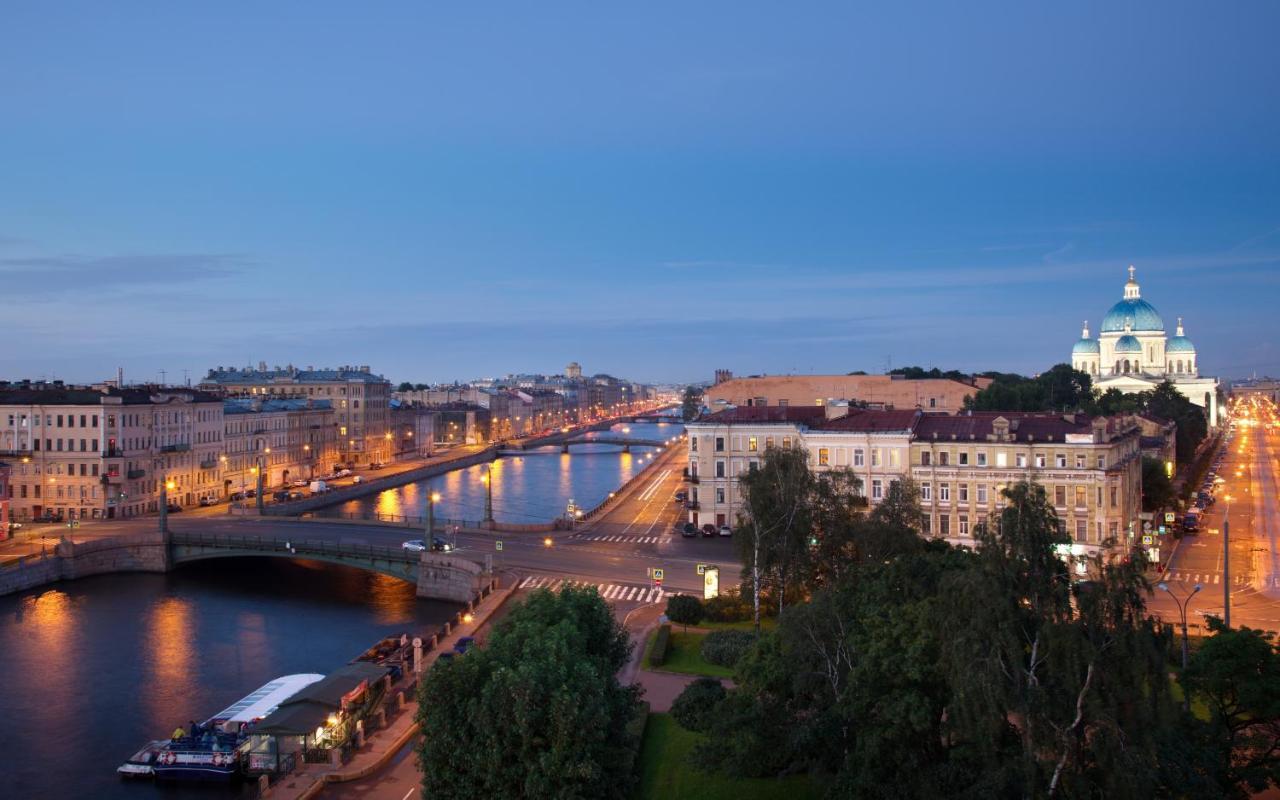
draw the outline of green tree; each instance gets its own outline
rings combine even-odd
[[[1161,460],[1145,456],[1142,463],[1142,479],[1143,507],[1145,511],[1154,511],[1171,506],[1176,497],[1164,464]]]
[[[634,781],[634,737],[626,728],[638,709],[638,689],[620,686],[615,675],[626,662],[630,649],[628,637],[613,617],[609,607],[594,590],[566,589],[559,593],[537,592],[500,622],[485,647],[434,667],[420,687],[418,720],[425,737],[418,750],[424,796],[446,798],[626,798]]]
[[[405,381],[400,383],[397,388],[397,391],[404,392],[413,391],[414,385],[410,382]]]
[[[1176,439],[1177,460],[1181,463],[1188,463],[1193,459],[1199,445],[1208,434],[1208,426],[1205,409],[1190,402],[1170,381],[1164,381],[1153,390],[1142,395],[1143,410],[1155,417],[1173,421],[1177,424]]]
[[[1217,776],[1232,797],[1246,798],[1269,787],[1280,786],[1280,655],[1271,634],[1247,628],[1228,629],[1217,618],[1210,618],[1211,636],[1196,650],[1183,677],[1184,686],[1193,696],[1203,700],[1210,710],[1209,739],[1216,747]]]
[[[965,407],[972,410],[995,411],[1080,411],[1091,412],[1094,408],[1092,378],[1087,374],[1062,362],[1034,378],[1008,373],[986,373],[993,381],[989,386],[966,398]]]
[[[686,387],[682,400],[682,417],[683,421],[687,422],[696,418],[700,412],[703,393],[701,389],[696,386],[691,385]]]
[[[677,594],[668,598],[665,615],[674,623],[682,625],[687,629],[689,625],[697,625],[704,618],[704,609],[702,601],[695,596],[683,594]]]
[[[689,684],[672,703],[671,710],[672,716],[679,725],[688,730],[700,732],[706,731],[712,723],[711,717],[716,707],[726,697],[726,690],[718,679],[707,677],[701,677]]]
[[[743,496],[743,518],[738,525],[738,534],[734,539],[744,563],[743,573],[750,587],[755,625],[759,629],[761,589],[767,580],[776,592],[779,612],[783,609],[789,578],[803,571],[812,531],[813,497],[816,481],[809,468],[807,451],[801,448],[781,448],[767,447],[758,469],[749,471],[738,479]]]

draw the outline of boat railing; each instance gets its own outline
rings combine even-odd
[[[419,554],[402,548],[326,540],[317,540],[294,537],[266,537],[224,534],[184,533],[172,532],[170,541],[174,545],[260,552],[341,556],[362,556],[415,563],[419,560]]]

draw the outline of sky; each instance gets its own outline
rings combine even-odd
[[[1129,263],[1170,330],[1181,315],[1209,375],[1280,374],[1280,47],[1280,5],[1272,2],[886,3],[419,3],[53,3],[4,0],[0,23],[0,377],[96,382],[123,367],[129,381],[198,379],[210,366],[367,364],[396,381],[448,381],[516,372],[559,372],[566,364],[652,382],[708,381],[717,367],[747,373],[882,371],[900,365],[1034,373],[1066,359],[1085,319],[1095,326],[1121,294]]]

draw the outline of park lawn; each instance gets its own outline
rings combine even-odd
[[[673,626],[670,635],[667,657],[662,665],[656,668],[666,671],[686,674],[724,678],[733,677],[733,669],[712,664],[703,659],[700,651],[702,642],[707,634],[695,633],[684,633]]]
[[[712,622],[704,621],[699,623],[698,627],[710,630],[737,630],[754,631],[754,622],[751,620],[728,622]],[[762,632],[767,632],[775,629],[777,625],[777,621],[776,617],[762,617],[761,624],[761,628]]]
[[[806,775],[794,775],[783,779],[767,778],[734,778],[702,772],[689,763],[689,754],[702,735],[682,729],[669,714],[650,714],[643,735],[640,758],[641,778],[636,800],[801,800],[815,800],[823,795],[822,787]]]

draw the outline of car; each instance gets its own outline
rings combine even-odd
[[[257,489],[249,489],[244,492],[246,499],[251,498],[255,498],[257,495]]]
[[[352,470],[344,468],[339,470],[335,472],[334,476],[339,478],[343,477],[347,477],[352,475]]]
[[[355,475],[353,479],[353,483],[357,484],[362,483],[363,479],[361,475]]]
[[[696,537],[698,534],[698,528],[695,524],[691,523],[684,523],[680,530],[682,537],[689,538]]]
[[[379,470],[384,468],[384,464],[380,462],[372,462],[367,466],[371,470]]]
[[[451,552],[454,548],[452,544],[441,537],[436,536],[432,537],[431,550],[439,552]]]
[[[1182,528],[1184,533],[1193,534],[1197,533],[1199,529],[1199,519],[1197,514],[1193,513],[1187,513],[1182,520]]]
[[[680,504],[686,502],[688,498],[688,495],[686,491],[681,490],[676,492],[674,496],[674,500],[676,504]]]
[[[703,537],[713,537],[717,535],[717,529],[714,525],[707,523],[702,526],[701,530]]]
[[[307,486],[309,482],[305,479],[299,479],[290,482],[289,485],[292,488],[302,488]]]
[[[290,501],[299,500],[303,499],[305,496],[303,492],[299,491],[292,491],[288,493],[288,498]]]
[[[213,498],[205,496],[199,499],[199,505],[202,507],[206,507],[214,505],[217,501]]]
[[[428,549],[426,543],[421,539],[414,539],[402,542],[402,549],[409,552],[424,552]]]
[[[168,513],[178,513],[182,512],[183,508],[178,504],[172,503],[167,504],[167,509]]]
[[[245,493],[241,491],[234,491],[229,496],[230,501],[241,501],[245,499]]]
[[[727,537],[732,536],[732,532],[731,528],[727,525],[722,525],[719,529],[719,535],[723,537]]]

